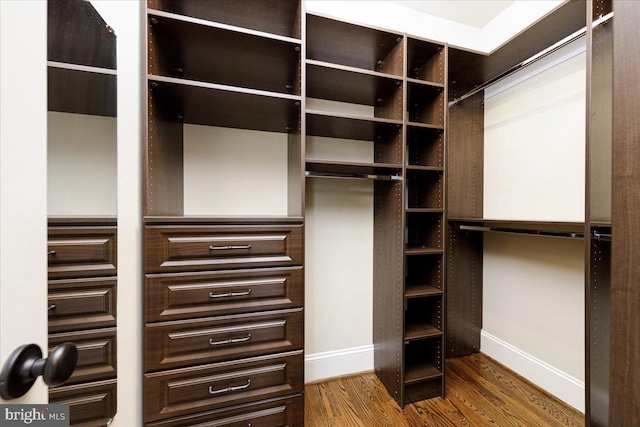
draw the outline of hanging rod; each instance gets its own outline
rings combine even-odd
[[[367,179],[387,181],[402,181],[404,177],[397,175],[389,175],[369,174],[347,173],[319,172],[315,171],[305,171],[305,176],[310,177],[330,178],[351,179]]]
[[[516,65],[495,77],[478,86],[461,96],[456,98],[448,103],[449,107],[453,106],[466,99],[485,89],[489,86],[502,80],[514,73],[546,57],[556,51],[583,37],[586,33],[586,27],[568,36],[551,46]],[[600,17],[592,22],[592,28],[595,28],[609,21],[613,16],[615,12],[611,12],[606,15]]]
[[[461,225],[457,225],[460,230],[488,232],[494,232],[510,234],[521,234],[537,236],[550,237],[577,239],[584,239],[584,233],[580,232],[575,232],[552,230],[543,230],[525,229],[507,228],[483,226],[472,226],[459,224]]]
[[[592,235],[595,240],[602,241],[611,242],[612,236],[610,233],[600,233],[596,231],[593,231]]]

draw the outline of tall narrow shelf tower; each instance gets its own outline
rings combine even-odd
[[[406,107],[404,118],[405,122],[405,158],[404,247],[404,315],[402,391],[402,404],[438,396],[444,396],[444,347],[443,336],[445,328],[445,206],[445,153],[447,48],[443,45],[407,36],[405,61]]]
[[[303,422],[303,318],[304,286],[302,137],[304,133],[302,51],[303,26],[301,4],[296,0],[147,1],[148,93],[144,202],[145,264],[145,340],[144,417],[146,425],[177,426],[238,423],[301,426]],[[267,202],[284,200],[275,207]]]

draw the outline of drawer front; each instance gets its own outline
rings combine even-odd
[[[236,406],[230,409],[218,410],[151,423],[147,427],[190,427],[194,425],[216,427],[273,427],[277,426],[300,427],[304,426],[304,400],[302,395],[297,396],[270,400],[252,404]]]
[[[145,321],[149,322],[231,314],[302,307],[304,301],[303,284],[304,277],[302,266],[274,269],[262,269],[218,272],[147,275],[145,281]]]
[[[110,276],[116,274],[117,227],[50,227],[48,234],[48,266],[49,278],[65,278],[99,276]]]
[[[272,267],[298,265],[303,264],[303,234],[302,225],[268,225],[262,226],[247,225],[243,226],[145,226],[145,271],[149,273],[246,268],[261,267]]]
[[[146,325],[145,342],[145,368],[147,372],[196,364],[243,358],[271,353],[302,349],[303,315],[302,308],[282,311],[208,318],[190,321],[177,321]]]
[[[49,389],[49,397],[50,403],[69,405],[71,425],[96,426],[104,426],[115,416],[117,399],[116,380],[110,380],[86,384],[83,384],[53,388]]]
[[[200,411],[211,410],[254,401],[302,392],[304,379],[302,375],[303,363],[302,350],[296,352],[260,357],[234,362],[229,362],[182,369],[145,375],[145,402],[144,407],[145,419],[150,421],[190,414]]]
[[[48,308],[49,332],[63,332],[78,329],[85,329],[116,326],[116,278],[88,278],[86,279],[50,280],[48,288]]]
[[[78,359],[76,367],[69,380],[66,381],[66,385],[84,382],[101,380],[115,378],[116,374],[116,356],[117,352],[116,345],[116,328],[104,328],[102,329],[67,333],[53,334],[49,335],[49,352],[58,345],[67,342],[71,342],[77,346],[78,350]]]

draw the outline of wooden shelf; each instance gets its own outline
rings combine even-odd
[[[403,35],[382,30],[339,21],[313,14],[307,14],[307,58],[342,65],[373,71],[378,71],[402,77],[402,45]]]
[[[423,86],[432,88],[436,90],[439,90],[444,89],[444,84],[426,81],[421,80],[412,78],[408,78],[405,80],[409,83],[417,85],[423,85]]]
[[[320,136],[324,137],[373,141],[379,137],[386,139],[401,131],[402,127],[402,122],[397,120],[361,117],[349,115],[332,113],[327,113],[319,111],[307,110],[306,115],[307,135]]]
[[[117,116],[117,79],[115,71],[106,69],[93,69],[87,72],[85,68],[71,65],[48,62],[47,79],[48,111],[93,115],[115,117]]]
[[[298,128],[300,105],[300,96],[273,93],[165,77],[149,76],[150,90],[151,96],[164,119],[177,121],[182,120],[186,123],[276,132],[293,132]]]
[[[162,224],[167,225],[174,224],[178,225],[183,224],[263,224],[267,223],[271,224],[286,223],[300,223],[304,221],[304,218],[300,216],[145,216],[143,220],[145,224]]]
[[[405,368],[405,385],[434,379],[442,377],[442,372],[434,366],[428,363],[422,364],[408,364]]]
[[[441,249],[426,247],[407,247],[405,250],[405,254],[408,255],[439,255],[444,253],[445,252]]]
[[[307,158],[306,165],[306,172],[313,172],[340,175],[373,175],[396,176],[401,180],[402,166],[395,164],[371,163],[348,162],[338,161],[311,160]]]
[[[364,105],[376,106],[381,105],[390,99],[398,97],[396,91],[401,91],[402,79],[393,75],[313,60],[306,60],[307,76],[307,97],[317,98]],[[402,119],[401,115],[397,115],[396,119]],[[402,109],[397,109],[400,114]]]
[[[439,208],[409,208],[405,209],[405,212],[409,214],[414,213],[418,214],[422,213],[426,214],[433,213],[443,213],[445,209]]]
[[[444,169],[443,167],[432,166],[412,165],[407,165],[406,167],[407,171],[428,172],[432,172],[441,173],[445,170]]]
[[[439,296],[443,295],[443,290],[439,289],[424,283],[416,284],[411,284],[407,283],[405,290],[405,298],[429,297],[430,296]]]
[[[545,221],[532,221],[510,220],[494,220],[475,218],[448,218],[448,222],[463,225],[490,227],[494,227],[504,229],[517,229],[540,230],[544,230],[564,232],[584,232],[585,228],[585,224],[582,222],[567,222]]]
[[[149,44],[154,48],[149,51],[148,66],[149,74],[270,91],[282,93],[300,94],[300,56],[301,44],[299,40],[244,29],[160,11],[149,10]]]
[[[117,226],[117,216],[88,215],[48,215],[48,227],[56,226],[75,225],[105,226]]]
[[[199,0],[168,1],[164,0],[149,0],[149,9],[177,14],[197,19],[210,21],[223,25],[241,28],[284,38],[300,39],[300,10],[299,1],[293,0],[216,0],[213,8],[211,2]]]
[[[422,128],[426,129],[443,130],[444,130],[444,126],[442,125],[430,124],[417,122],[409,121],[406,123],[408,127]]]
[[[430,338],[438,337],[442,336],[442,331],[432,325],[425,323],[420,323],[416,324],[405,324],[405,331],[404,340],[407,341]]]

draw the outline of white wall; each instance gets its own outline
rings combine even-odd
[[[46,353],[47,346],[47,271],[46,152],[47,112],[46,37],[47,9],[45,1],[4,1],[0,2],[0,248],[0,361],[3,366],[6,359],[19,345],[35,343]],[[32,404],[48,402],[48,389],[39,378],[31,391],[21,398],[6,403]]]
[[[489,219],[556,221],[584,221],[585,161],[585,68],[584,39],[517,73],[485,92],[484,216]],[[483,325],[481,350],[578,409],[584,411],[584,241],[576,240],[486,233],[484,242],[483,301]]]
[[[287,215],[287,153],[288,141],[287,134],[184,124],[184,215],[234,215],[238,216],[273,215]],[[242,167],[238,168],[238,161],[242,161]]]
[[[549,57],[542,63],[533,65],[488,90],[485,95],[484,167],[484,218],[497,219],[555,221],[584,221],[585,180],[586,59],[583,40]]]
[[[549,13],[564,2],[561,0],[517,1],[482,28],[478,28],[423,13],[416,10],[383,1],[351,0],[306,0],[305,5],[308,12],[334,17],[356,23],[380,27],[450,44],[485,53],[491,52],[513,37],[516,33],[521,31]]]
[[[109,117],[53,112],[48,112],[47,154],[48,160],[47,193],[49,215],[96,215],[115,216],[117,212],[117,119]]]

